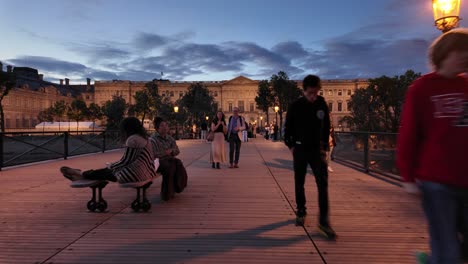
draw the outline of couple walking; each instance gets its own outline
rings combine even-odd
[[[233,115],[229,119],[228,124],[226,124],[224,112],[219,111],[211,123],[211,133],[213,133],[213,139],[211,147],[211,151],[210,160],[212,164],[212,168],[220,169],[220,164],[226,162],[225,135],[227,135],[230,150],[229,153],[229,161],[230,165],[229,168],[238,168],[240,154],[242,131],[245,130],[245,121],[243,117],[239,115],[239,110],[237,107],[233,109]]]

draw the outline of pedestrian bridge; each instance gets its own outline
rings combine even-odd
[[[60,175],[59,168],[63,165],[86,169],[103,167],[106,162],[118,160],[122,154],[121,150],[23,166],[6,168],[0,174],[0,263],[269,263],[414,263],[414,251],[428,251],[427,227],[418,197],[407,194],[398,186],[333,162],[334,172],[329,175],[330,214],[331,223],[339,237],[335,242],[324,239],[316,231],[318,206],[314,176],[307,176],[306,183],[308,215],[305,227],[294,226],[294,180],[290,153],[283,144],[256,139],[242,145],[240,168],[215,170],[209,164],[209,144],[201,141],[180,141],[181,156],[189,174],[189,184],[185,191],[168,202],[161,201],[159,196],[160,178],[149,188],[149,198],[153,206],[148,213],[134,213],[130,207],[135,195],[133,190],[120,188],[111,182],[104,190],[104,197],[109,204],[108,211],[101,213],[87,212],[86,203],[90,197],[90,189],[71,189],[68,181]]]

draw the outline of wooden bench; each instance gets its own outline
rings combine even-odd
[[[69,185],[73,188],[86,188],[88,187],[92,189],[92,199],[87,203],[87,207],[89,211],[94,212],[103,212],[107,209],[108,205],[104,199],[102,195],[102,191],[109,182],[100,180],[77,180],[79,181],[74,181]],[[151,208],[151,204],[146,196],[146,190],[152,185],[152,181],[156,178],[162,174],[157,173],[155,178],[140,182],[135,182],[118,184],[123,188],[135,188],[137,191],[137,195],[136,199],[132,202],[131,207],[136,213],[141,210],[145,212],[149,211]],[[154,161],[156,172],[159,166],[159,158]]]
[[[92,199],[87,202],[87,207],[89,211],[94,212],[98,211],[99,212],[103,212],[107,209],[108,205],[106,201],[104,199],[102,195],[102,191],[108,183],[108,181],[94,180],[77,180],[79,181],[74,181],[69,185],[73,188],[86,188],[88,187],[92,189]]]

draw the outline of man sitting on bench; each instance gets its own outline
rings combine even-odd
[[[187,175],[184,167],[181,161],[175,157],[180,153],[179,149],[174,138],[168,135],[169,129],[167,122],[162,117],[156,117],[154,121],[156,132],[151,136],[153,145],[153,150],[156,158],[159,158],[159,165],[158,172],[160,172],[163,178],[161,188],[161,199],[165,201],[173,198],[175,192],[180,193],[186,187],[187,181]]]

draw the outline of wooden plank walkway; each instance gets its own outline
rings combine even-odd
[[[169,202],[162,202],[159,197],[160,178],[149,188],[149,196],[153,206],[149,213],[133,213],[129,206],[135,195],[133,190],[122,189],[111,183],[104,191],[104,196],[110,205],[107,213],[88,213],[84,205],[90,197],[89,189],[72,189],[68,187],[69,182],[58,174],[58,168],[66,164],[73,167],[96,168],[108,161],[116,160],[122,155],[120,151],[73,158],[67,161],[56,161],[5,170],[0,173],[0,263],[414,263],[413,252],[417,250],[427,250],[426,225],[417,198],[405,194],[400,188],[337,164],[333,165],[336,172],[330,175],[331,222],[340,238],[335,242],[326,241],[317,235],[314,216],[317,207],[315,182],[312,175],[306,180],[309,216],[306,228],[294,226],[294,193],[290,154],[281,143],[273,143],[259,139],[242,145],[240,169],[213,170],[208,162],[210,145],[199,141],[180,141],[183,159],[189,171],[189,185],[185,191]]]

